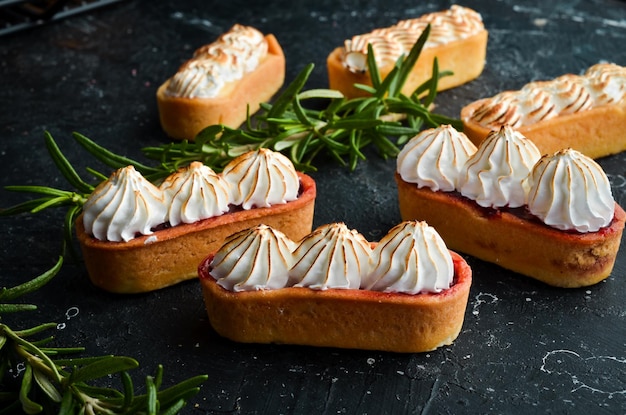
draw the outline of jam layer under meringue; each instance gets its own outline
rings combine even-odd
[[[412,169],[404,164],[404,160],[418,160],[420,155],[410,155],[399,161],[395,178],[398,188],[400,213],[403,220],[423,220],[434,226],[451,249],[466,253],[552,285],[562,287],[580,287],[594,284],[608,277],[612,271],[621,240],[626,214],[613,199],[608,179],[598,164],[580,152],[568,149],[540,158],[531,166],[532,160],[540,156],[529,140],[523,147],[523,136],[509,127],[502,127],[499,132],[492,132],[467,162],[468,167],[460,170],[458,189],[450,191],[434,190],[426,186],[419,187],[413,175],[408,176],[411,182],[404,179],[404,172]],[[498,194],[499,203],[484,203],[486,193]],[[467,183],[473,183],[481,192],[467,192]],[[518,144],[503,151],[503,143],[511,144],[511,137]],[[446,168],[447,153],[441,152],[442,168]],[[410,140],[419,141],[422,134],[427,137],[434,133],[426,131]],[[486,161],[474,170],[474,158]],[[419,145],[411,145],[409,151],[422,151]]]
[[[424,223],[406,222],[396,226],[381,242],[382,246],[378,254],[357,248],[371,258],[369,262],[358,256],[346,257],[349,267],[333,267],[325,258],[313,260],[315,270],[325,268],[324,274],[352,274],[344,277],[320,277],[319,281],[338,281],[338,286],[298,286],[297,281],[289,281],[284,288],[274,289],[257,288],[241,291],[226,289],[223,283],[225,274],[229,280],[239,265],[233,262],[226,271],[222,267],[224,252],[234,250],[237,257],[240,246],[250,239],[255,240],[267,230],[258,227],[236,234],[215,254],[209,255],[197,269],[211,326],[221,335],[235,341],[249,343],[282,343],[314,346],[380,350],[396,352],[426,352],[456,340],[462,326],[471,283],[471,269],[459,255],[447,249],[432,227]],[[347,231],[344,224],[324,225],[312,239],[322,244],[329,239],[337,242],[331,252],[318,252],[320,256],[335,258],[338,251],[356,241],[358,247],[365,238],[353,231]],[[256,280],[262,280],[259,276],[272,267],[257,264],[280,256],[277,251],[271,256],[250,252],[240,258],[242,262],[251,261],[255,263],[254,271],[247,267],[242,273]],[[380,274],[386,265],[381,262],[391,262],[390,281]],[[418,280],[425,280],[423,286],[412,284],[420,292],[408,293],[407,286]],[[311,238],[305,238],[299,243],[309,253]],[[357,288],[346,288],[340,281],[353,281]],[[378,291],[357,287],[364,285],[385,285],[374,289]],[[294,269],[301,255],[294,253]],[[434,278],[435,289],[426,288]],[[404,268],[405,260],[416,266]],[[361,273],[369,277],[358,281]],[[279,266],[290,262],[280,259]],[[335,237],[342,234],[341,242]],[[236,247],[230,246],[234,239]]]
[[[263,223],[281,231],[296,241],[311,231],[316,193],[315,181],[307,175],[299,173],[300,191],[297,199],[286,203],[246,210],[237,210],[193,223],[183,223],[177,226],[156,230],[150,235],[141,235],[127,242],[115,242],[98,240],[85,231],[82,214],[76,221],[76,231],[89,276],[95,285],[108,291],[119,293],[133,293],[151,291],[175,284],[196,277],[198,265],[208,252],[214,252],[228,236],[238,231]]]

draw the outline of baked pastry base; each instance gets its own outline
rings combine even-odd
[[[261,224],[265,224],[281,231],[294,240],[298,240],[311,232],[316,194],[315,182],[309,176],[298,173],[302,190],[297,200],[270,207],[236,211],[190,224],[184,224],[156,231],[151,235],[140,236],[127,242],[117,242],[101,241],[86,233],[81,216],[76,220],[76,232],[88,273],[93,284],[107,291],[118,293],[133,293],[146,292],[173,285],[180,282],[197,277],[197,268],[208,252],[215,252],[223,243],[225,238],[236,232]]]
[[[395,178],[398,186],[399,206],[402,220],[423,220],[436,229],[450,249],[465,253],[557,287],[572,288],[592,285],[601,281],[609,276],[613,268],[621,240],[626,214],[619,205],[615,205],[615,217],[609,226],[596,232],[584,233],[561,231],[544,224],[530,215],[518,215],[506,210],[498,210],[483,208],[458,193],[437,192],[403,181],[396,172]]]
[[[402,93],[408,96],[414,92],[416,88],[432,77],[433,60],[437,57],[440,71],[448,70],[452,71],[453,75],[441,78],[438,83],[438,91],[455,87],[477,78],[482,72],[485,64],[488,32],[484,30],[472,36],[433,48],[423,48],[421,53],[402,89]],[[345,52],[345,47],[336,47],[327,58],[327,66],[330,89],[338,90],[348,98],[368,96],[367,92],[354,87],[354,83],[372,85],[369,72],[361,73],[353,73],[344,66],[342,57]],[[384,68],[379,68],[381,79],[385,78],[395,66],[391,65]]]
[[[206,307],[210,323],[218,334],[234,341],[246,343],[275,343],[413,353],[430,351],[453,342],[461,331],[471,284],[471,268],[460,255],[451,252],[454,261],[455,275],[454,285],[449,289],[438,294],[428,293],[414,295],[363,290],[330,289],[321,291],[300,287],[292,287],[275,290],[232,292],[221,287],[211,275],[209,266],[212,256],[206,259],[198,269]]]
[[[175,97],[166,95],[169,79],[157,89],[157,102],[161,126],[169,137],[176,139],[184,139],[192,141],[200,131],[210,125],[223,124],[232,128],[237,128],[246,121],[248,108],[251,115],[260,108],[260,103],[269,101],[274,94],[280,89],[284,82],[285,76],[285,57],[282,49],[275,37],[270,34],[265,36],[268,43],[268,54],[255,71],[247,74],[240,80],[228,86],[217,98],[191,98]]]
[[[626,136],[623,131],[626,124],[626,99],[618,104],[598,107],[572,114],[564,115],[515,129],[534,142],[542,154],[552,154],[564,148],[572,148],[592,158],[597,158],[621,152],[626,150]],[[491,130],[482,126],[471,120],[471,116],[485,100],[479,100],[464,107],[461,111],[461,116],[464,126],[464,132],[477,147],[486,137]]]

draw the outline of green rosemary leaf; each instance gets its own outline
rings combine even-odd
[[[313,125],[312,121],[310,120],[305,111],[301,105],[297,95],[296,95],[293,100],[293,106],[294,112],[299,122],[305,125],[305,126],[309,126]]]
[[[383,124],[383,120],[365,117],[363,118],[350,118],[340,119],[333,122],[329,127],[331,129],[343,129],[354,130],[375,128]]]
[[[16,330],[14,331],[15,335],[19,336],[20,337],[28,337],[39,333],[46,330],[56,327],[56,323],[46,323],[35,326],[29,329]]]
[[[49,153],[52,159],[57,167],[69,183],[79,191],[85,193],[89,193],[93,190],[93,186],[83,181],[67,159],[60,150],[50,133],[46,131],[44,134],[44,140]]]
[[[70,198],[69,200],[67,196],[59,196],[61,197],[50,198],[36,207],[30,212],[35,213],[36,213],[49,207],[63,205],[68,203],[72,201],[71,200]]]
[[[416,135],[420,130],[411,127],[405,126],[398,124],[385,123],[378,126],[376,126],[376,131],[384,135],[391,136],[412,135]]]
[[[413,92],[412,96],[417,97],[422,96],[425,92],[431,90],[434,86],[436,90],[439,79],[444,77],[453,75],[453,72],[449,70],[445,70],[440,72],[439,70],[437,80],[434,80],[432,77],[424,82]],[[429,106],[430,104],[426,105],[424,106]]]
[[[20,203],[16,205],[6,208],[0,209],[0,216],[8,216],[20,214],[25,213],[32,213],[33,209],[35,209],[40,205],[48,200],[48,198],[41,198],[37,199],[34,199]]]
[[[329,89],[311,89],[309,90],[303,91],[297,94],[296,97],[301,100],[310,99],[341,99],[345,97],[340,91]]]
[[[367,93],[372,95],[376,95],[379,90],[380,89],[373,88],[372,86],[364,84],[356,83],[352,85],[357,89],[361,90]]]
[[[74,382],[73,386],[82,393],[94,398],[104,401],[113,405],[119,405],[119,402],[123,401],[124,397],[122,392],[116,389],[109,387],[94,386],[83,382]]]
[[[380,73],[376,62],[372,44],[368,42],[367,49],[367,65],[370,76],[370,79],[372,83],[372,89],[376,90],[380,89],[381,79]]]
[[[71,354],[80,352],[84,351],[84,347],[67,347],[59,348],[61,347],[49,348],[43,348],[43,347],[39,349],[47,355],[51,356],[55,355],[55,363],[56,361],[56,356],[60,354]],[[32,342],[32,344],[36,344],[39,342]]]
[[[62,395],[56,387],[52,380],[45,374],[39,371],[33,371],[34,378],[36,382],[39,387],[53,402],[60,403],[62,400]]]
[[[67,390],[63,395],[58,415],[74,415],[74,409],[73,411],[74,403],[74,397],[70,390]]]
[[[296,95],[301,91],[309,77],[315,65],[311,63],[304,67],[294,80],[277,99],[267,112],[268,118],[273,118],[281,116],[291,103]]]
[[[42,347],[46,344],[50,344],[49,343],[54,340],[54,336],[49,336],[35,341],[31,341],[32,343],[38,347],[43,351],[46,353],[55,353],[54,348],[53,350],[49,352],[49,349]]]
[[[125,372],[121,372],[121,378],[123,387],[123,391],[124,399],[122,408],[127,408],[131,405],[134,398],[134,392],[132,379],[128,372],[124,371]]]
[[[162,408],[160,415],[174,415],[179,414],[182,409],[186,404],[186,400],[182,399],[180,399],[173,404],[168,408]]]
[[[433,61],[432,72],[430,80],[425,82],[431,86],[428,91],[428,95],[426,97],[423,102],[424,106],[428,108],[434,101],[436,97],[437,93],[437,87],[440,75],[439,72],[438,62],[438,58],[436,56]]]
[[[200,375],[185,380],[176,385],[163,390],[158,393],[158,398],[162,405],[169,405],[181,399],[186,400],[197,393],[200,385],[208,379],[208,375]]]
[[[35,278],[12,288],[3,288],[0,292],[0,301],[9,301],[34,291],[40,288],[50,281],[59,271],[63,263],[63,258],[61,255],[54,266],[47,271]]]
[[[91,174],[94,178],[100,182],[101,182],[108,179],[109,176],[107,176],[99,172],[92,168],[88,167],[86,167],[87,172]]]
[[[80,133],[74,132],[72,135],[75,140],[93,156],[110,167],[117,169],[131,165],[138,171],[144,175],[154,174],[159,172],[158,169],[153,168],[126,157],[116,154],[105,148],[97,144],[93,141]]]
[[[33,372],[32,366],[26,363],[19,394],[19,399],[21,403],[23,411],[27,414],[35,414],[39,413],[43,411],[43,407],[39,404],[31,400],[28,396],[32,388]]]
[[[75,205],[70,207],[66,213],[64,220],[64,224],[63,231],[64,237],[63,254],[68,249],[73,258],[77,258],[79,257],[72,242],[73,241],[74,233],[73,231],[75,222],[78,217],[82,212],[82,206]]]
[[[157,400],[157,388],[154,382],[152,377],[148,376],[146,379],[147,399],[147,411],[149,415],[156,415],[158,410],[157,405],[158,401]]]
[[[64,196],[71,192],[69,192],[45,186],[29,185],[10,185],[5,187],[5,189],[10,191],[28,193],[35,193],[48,195],[53,196]]]
[[[24,311],[33,311],[37,309],[37,305],[25,304],[0,304],[0,315],[5,314],[14,313]]]
[[[84,366],[77,369],[72,373],[72,382],[84,382],[99,378],[138,367],[138,362],[134,359],[122,356],[112,356],[110,357],[106,357]]]
[[[398,67],[398,73],[396,82],[393,83],[393,89],[390,85],[389,95],[394,96],[399,94],[415,65],[430,33],[431,26],[429,23],[420,35],[418,39],[411,49],[408,56],[404,60]]]

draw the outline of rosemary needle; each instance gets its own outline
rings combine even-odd
[[[360,89],[368,92],[371,96],[347,99],[338,91],[326,89],[303,90],[314,66],[310,64],[304,67],[295,79],[272,104],[262,104],[253,124],[249,115],[246,123],[240,128],[232,128],[222,125],[209,126],[200,132],[192,142],[185,141],[143,148],[144,155],[160,162],[161,166],[172,171],[195,160],[202,161],[218,171],[233,158],[249,150],[264,147],[285,153],[299,170],[316,170],[312,160],[323,154],[329,155],[343,165],[355,170],[359,161],[365,159],[362,151],[365,146],[374,145],[383,158],[396,157],[400,146],[426,126],[434,127],[446,123],[462,129],[460,121],[429,111],[437,93],[438,80],[451,72],[440,72],[437,60],[433,61],[432,76],[409,95],[404,95],[401,91],[419,56],[430,32],[430,24],[423,32],[407,56],[399,58],[391,72],[382,80],[376,64],[372,47],[368,44],[368,67],[373,86],[355,85]],[[305,108],[304,103],[312,99],[329,101],[325,109]]]

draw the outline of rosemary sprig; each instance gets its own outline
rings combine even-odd
[[[192,142],[185,141],[153,147],[146,147],[142,150],[147,157],[160,161],[162,167],[172,171],[195,160],[200,160],[218,170],[235,157],[249,150],[264,147],[283,152],[291,158],[297,168],[301,170],[315,170],[313,160],[322,153],[329,155],[343,165],[355,170],[359,161],[365,159],[362,149],[373,144],[383,158],[396,156],[400,146],[425,126],[436,126],[447,123],[461,129],[462,125],[459,120],[430,112],[430,108],[436,96],[438,80],[451,72],[439,72],[437,59],[433,62],[432,76],[409,95],[404,95],[401,91],[422,50],[430,31],[428,25],[405,59],[401,57],[383,81],[376,65],[372,48],[368,45],[368,67],[373,86],[355,85],[371,96],[347,99],[338,91],[323,89],[302,91],[313,69],[313,64],[307,65],[272,105],[267,103],[261,105],[254,126],[249,116],[245,125],[240,128],[233,128],[222,125],[209,126],[200,132]],[[312,99],[330,100],[325,109],[304,108],[303,102]],[[401,123],[399,119],[406,119],[406,123]]]
[[[10,303],[15,299],[39,289],[53,278],[61,268],[63,261],[61,256],[53,267],[38,277],[17,286],[0,290],[0,408],[0,415],[19,413],[33,414],[44,413],[57,413],[61,415],[80,414],[175,414],[199,391],[199,387],[208,376],[195,376],[169,388],[162,390],[163,367],[159,365],[154,376],[147,376],[145,382],[146,394],[136,395],[131,377],[128,371],[139,366],[138,362],[130,357],[118,356],[104,356],[73,358],[62,358],[58,357],[83,351],[81,347],[67,348],[47,346],[54,339],[50,336],[36,341],[30,339],[49,329],[56,327],[56,323],[44,323],[28,329],[16,330],[1,322],[3,314],[37,309],[35,305]],[[107,387],[93,386],[91,382],[118,374],[122,384],[121,390]]]

